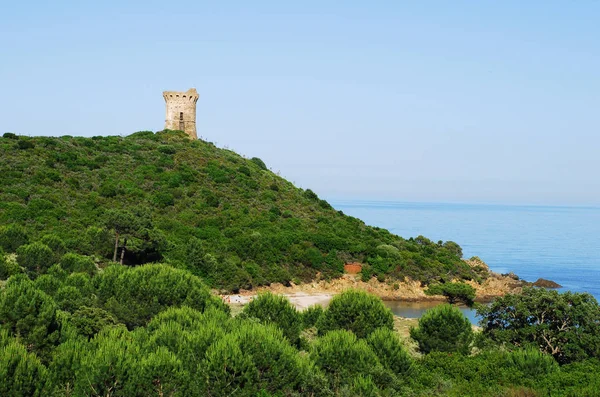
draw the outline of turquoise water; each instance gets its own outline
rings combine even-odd
[[[600,300],[600,207],[529,206],[385,202],[361,201],[331,201],[335,208],[363,220],[370,225],[385,228],[405,238],[423,235],[434,241],[451,240],[461,245],[465,257],[478,256],[484,260],[493,271],[504,273],[512,271],[527,281],[534,281],[541,277],[555,281],[563,286],[562,290],[570,290],[576,292],[589,292]]]

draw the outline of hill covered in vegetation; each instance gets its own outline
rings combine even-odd
[[[309,280],[319,274],[331,278],[341,274],[344,261],[364,261],[363,278],[393,279],[407,276],[420,280],[480,279],[486,273],[464,263],[456,243],[434,243],[422,237],[406,240],[336,211],[309,190],[301,190],[270,172],[260,159],[246,159],[202,141],[191,141],[177,132],[166,131],[161,133],[141,132],[128,137],[62,138],[31,138],[5,134],[0,145],[0,396],[433,396],[597,396],[600,385],[600,307],[592,296],[525,287],[522,294],[509,294],[479,309],[481,332],[474,333],[470,323],[456,306],[444,305],[428,310],[405,339],[398,334],[392,312],[375,296],[351,289],[335,296],[326,309],[316,305],[300,312],[284,297],[262,293],[236,315],[209,287],[233,289],[277,281]],[[459,283],[431,284],[430,293],[472,299],[472,291]]]
[[[270,171],[259,158],[249,159],[201,140],[191,141],[182,133],[174,131],[149,132],[143,131],[124,137],[27,137],[6,133],[0,140],[0,244],[5,252],[14,252],[22,245],[36,241],[61,254],[67,252],[88,257],[101,267],[113,261],[131,265],[159,262],[187,270],[202,278],[211,286],[233,290],[272,283],[304,282],[318,277],[333,278],[342,274],[344,262],[358,261],[364,263],[363,278],[402,279],[406,276],[417,280],[482,279],[486,272],[479,273],[461,261],[461,248],[453,242],[433,242],[421,236],[405,239],[337,211],[311,191],[301,189]],[[52,265],[51,261],[34,271],[42,273]]]

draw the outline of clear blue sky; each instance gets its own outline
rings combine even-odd
[[[600,204],[600,2],[591,0],[535,1],[277,1],[38,1],[4,2],[0,14],[0,130],[30,135],[125,135],[138,130],[161,130],[164,124],[163,90],[198,89],[198,135],[250,157],[258,156],[283,176],[330,199],[364,199],[565,204]]]

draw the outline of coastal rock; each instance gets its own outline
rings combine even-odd
[[[550,288],[553,289],[562,287],[561,285],[553,281],[541,278],[538,279],[538,280],[531,284],[536,287],[546,288]]]

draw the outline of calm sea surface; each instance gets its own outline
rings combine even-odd
[[[600,300],[600,207],[527,206],[384,202],[360,201],[331,201],[333,206],[347,214],[361,219],[370,225],[385,228],[396,234],[406,238],[422,235],[433,240],[456,241],[463,249],[464,257],[479,256],[495,271],[500,273],[513,272],[528,281],[534,281],[541,277],[555,281],[563,286],[562,290],[570,290],[576,292],[588,292]],[[419,317],[400,313],[393,310],[406,317]]]

